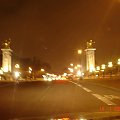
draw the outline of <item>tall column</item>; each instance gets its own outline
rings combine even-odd
[[[93,43],[96,43],[91,40],[88,42],[87,43],[87,49],[85,50],[86,52],[86,70],[89,72],[91,72],[95,71],[95,50],[97,50],[93,47]]]
[[[3,44],[2,45],[2,50],[1,48],[2,52],[2,65],[3,71],[7,73],[10,72],[11,72],[11,55],[12,51],[10,47],[10,40],[5,40]]]

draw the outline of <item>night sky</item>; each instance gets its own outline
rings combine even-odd
[[[50,63],[54,71],[60,71],[71,62],[77,62],[78,58],[77,49],[81,48],[84,49],[86,48],[86,41],[91,39],[96,42],[95,46],[97,50],[96,51],[96,63],[99,65],[120,57],[120,0],[0,0],[0,42],[11,37],[12,41],[12,48],[15,54],[19,56],[26,57],[31,57],[35,56],[46,62]]]

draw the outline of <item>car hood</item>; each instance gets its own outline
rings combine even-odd
[[[93,112],[95,113],[91,112],[93,113],[77,113],[73,114],[69,113],[63,114],[52,115],[46,116],[36,116],[22,117],[18,117],[17,119],[17,117],[13,119],[9,119],[12,120],[120,120],[120,112]]]

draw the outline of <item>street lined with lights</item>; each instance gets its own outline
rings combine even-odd
[[[34,115],[38,114],[41,112],[46,112],[50,114],[54,111],[55,112],[63,112],[63,111],[67,113],[71,111],[82,112],[80,111],[90,112],[97,111],[97,112],[101,111],[101,105],[104,109],[104,113],[109,111],[109,107],[114,106],[118,106],[117,112],[120,112],[120,94],[117,89],[106,86],[99,84],[99,78],[104,84],[106,79],[110,80],[111,78],[120,77],[120,58],[115,62],[111,61],[106,64],[96,65],[95,62],[95,53],[96,49],[94,46],[94,40],[89,40],[86,45],[86,49],[84,50],[80,49],[76,51],[78,58],[75,63],[72,61],[66,67],[63,72],[64,73],[59,74],[57,73],[55,74],[50,71],[44,66],[40,65],[38,69],[35,65],[31,64],[27,65],[23,73],[22,68],[24,66],[20,63],[14,63],[13,71],[11,72],[11,49],[9,49],[6,46],[5,49],[2,49],[3,55],[3,67],[0,68],[1,81],[6,81],[6,83],[0,83],[0,88],[2,92],[0,92],[1,96],[4,96],[0,99],[1,107],[6,109],[0,109],[4,112],[14,111],[16,111],[12,113],[13,117],[15,116],[20,116],[22,112],[22,116],[25,112],[27,116],[28,112],[31,116],[31,112]],[[5,58],[4,53],[6,49],[8,54],[8,59],[10,62],[4,62]],[[83,57],[85,51],[86,57],[86,64],[83,64]],[[17,101],[14,103],[14,107],[11,108],[10,104],[13,99]],[[9,97],[10,91],[14,91],[14,97]],[[98,80],[97,83],[95,83],[95,80]],[[9,88],[10,89],[6,89],[6,87]],[[7,42],[9,41],[5,41],[5,43]],[[11,82],[11,84],[8,83]],[[26,100],[29,99],[29,101]],[[64,106],[63,104],[64,101]],[[57,110],[56,108],[57,105]],[[43,109],[40,108],[45,108]],[[51,110],[52,107],[52,112]],[[3,116],[6,117],[8,116]],[[86,69],[85,66],[86,65]],[[36,71],[35,68],[36,67]]]
[[[12,0],[0,0],[0,31],[1,29],[0,36],[1,43],[0,68],[0,120],[24,120],[28,119],[33,120],[44,119],[49,116],[47,119],[53,120],[55,119],[51,117],[57,117],[57,120],[72,120],[68,118],[71,113],[73,117],[76,112],[79,118],[74,120],[88,120],[80,114],[89,115],[92,113],[99,113],[98,116],[91,115],[90,120],[95,119],[101,119],[102,114],[108,114],[109,116],[115,113],[119,112],[119,113],[116,119],[120,119],[120,48],[119,50],[120,38],[120,0],[52,0]],[[59,114],[63,116],[64,113],[66,116],[60,119],[58,119]],[[112,116],[112,120],[116,118]]]

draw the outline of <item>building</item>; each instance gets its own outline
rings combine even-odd
[[[95,52],[96,48],[94,48],[93,44],[96,43],[91,40],[88,42],[87,43],[87,49],[85,49],[86,53],[86,70],[89,72],[94,72],[95,70]]]
[[[2,68],[4,73],[11,73],[12,72],[11,65],[11,55],[12,51],[10,47],[10,40],[5,40],[2,45],[2,50],[1,48],[2,52]]]

